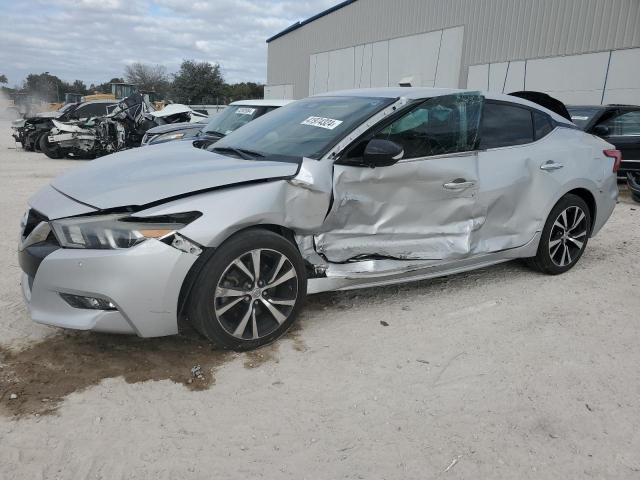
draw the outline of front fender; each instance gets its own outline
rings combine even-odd
[[[288,228],[301,235],[314,233],[321,229],[330,205],[332,190],[331,164],[305,158],[297,175],[291,180],[262,181],[219,189],[175,200],[137,213],[138,216],[154,216],[189,211],[199,211],[203,213],[201,217],[181,230],[181,234],[206,247],[217,247],[233,234],[248,227],[259,225],[277,225]]]

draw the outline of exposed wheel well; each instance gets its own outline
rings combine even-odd
[[[597,212],[596,202],[594,197],[592,193],[588,190],[583,188],[577,188],[566,193],[568,194],[572,194],[577,196],[584,200],[588,207],[591,219],[591,223],[590,230],[592,230],[595,223],[596,216]]]

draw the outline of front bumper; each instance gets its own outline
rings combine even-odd
[[[20,252],[20,265],[35,265],[22,275],[22,291],[32,318],[35,322],[59,327],[115,333],[128,333],[146,337],[164,336],[178,333],[178,299],[182,284],[189,270],[198,257],[178,250],[157,240],[148,240],[131,249],[113,250],[56,249],[35,261],[31,257],[38,254],[29,247]],[[116,305],[117,310],[92,310],[72,307],[61,297],[60,293],[97,297],[109,300]]]

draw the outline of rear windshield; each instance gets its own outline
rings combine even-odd
[[[589,122],[593,117],[600,109],[596,107],[576,107],[568,106],[567,108],[571,116],[571,119],[575,125],[582,129],[584,129]]]

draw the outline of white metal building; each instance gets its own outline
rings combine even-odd
[[[527,89],[546,92],[570,104],[632,103],[640,104],[640,0],[348,0],[311,18],[296,24],[268,39],[268,77],[265,98],[301,98],[318,93],[347,88],[394,86],[403,83],[415,86],[456,87],[505,92]]]

